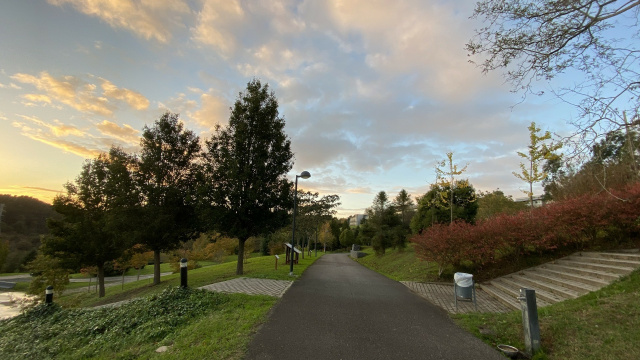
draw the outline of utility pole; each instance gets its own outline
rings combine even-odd
[[[3,209],[5,205],[6,204],[0,203],[0,235],[1,233],[1,224],[3,212]]]

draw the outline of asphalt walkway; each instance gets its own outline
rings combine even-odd
[[[318,260],[293,284],[274,308],[268,321],[259,330],[250,345],[247,358],[259,360],[274,359],[280,360],[305,358],[314,359],[457,359],[505,359],[498,352],[454,324],[444,310],[415,294],[403,284],[389,279],[352,261],[346,254],[327,254]]]

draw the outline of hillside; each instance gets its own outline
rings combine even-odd
[[[30,197],[24,196],[0,195],[0,204],[4,204],[3,210],[0,219],[0,241],[5,242],[8,246],[8,253],[5,259],[0,258],[0,273],[22,271],[21,266],[23,265],[35,256],[37,249],[40,245],[40,236],[48,233],[46,219],[55,215],[51,205]]]

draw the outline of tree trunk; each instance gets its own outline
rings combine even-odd
[[[160,283],[160,250],[154,250],[154,278],[153,285],[159,285]]]
[[[246,239],[239,239],[238,250],[238,259],[237,266],[236,275],[243,275],[244,254],[244,248]]]
[[[100,298],[105,296],[105,292],[104,275],[104,263],[98,265],[98,272],[99,292],[99,296]]]

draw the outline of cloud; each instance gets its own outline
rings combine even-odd
[[[212,92],[200,95],[200,108],[191,114],[190,115],[199,125],[204,127],[209,130],[213,129],[218,124],[225,126],[228,122],[229,114],[229,107],[230,105],[227,100],[219,96]]]
[[[108,99],[101,97],[95,95],[96,86],[73,76],[65,76],[58,78],[53,77],[48,72],[44,71],[37,76],[21,73],[14,74],[11,78],[21,83],[33,85],[45,94],[26,94],[22,96],[27,99],[32,98],[49,99],[53,99],[69,106],[79,111],[97,114],[107,116],[111,115],[113,111],[113,105],[109,104]]]
[[[101,78],[102,82],[103,95],[109,98],[112,98],[124,101],[130,106],[134,109],[139,110],[146,110],[149,106],[149,100],[138,92],[123,88],[119,88],[109,81]]]
[[[56,78],[44,70],[38,76],[22,73],[15,74],[10,78],[19,82],[32,85],[43,93],[36,94],[30,93],[21,96],[30,103],[36,102],[50,104],[55,100],[84,113],[90,113],[105,116],[111,116],[117,107],[117,103],[112,102],[108,99],[120,100],[135,110],[143,110],[148,108],[149,102],[144,96],[137,92],[124,88],[119,88],[106,79],[100,78],[102,93],[97,92],[97,85],[78,77],[69,75]]]
[[[140,139],[139,135],[139,131],[135,129],[129,125],[125,124],[121,126],[115,123],[105,120],[95,126],[102,134],[116,138],[126,143],[133,145],[138,144]]]
[[[116,1],[104,0],[47,0],[50,4],[58,6],[69,4],[78,11],[90,16],[99,18],[114,28],[124,28],[145,39],[149,40],[153,39],[161,43],[166,43],[170,41],[174,30],[183,27],[184,18],[190,16],[190,9],[186,2],[181,0],[165,0],[161,1],[149,0],[120,0]]]

